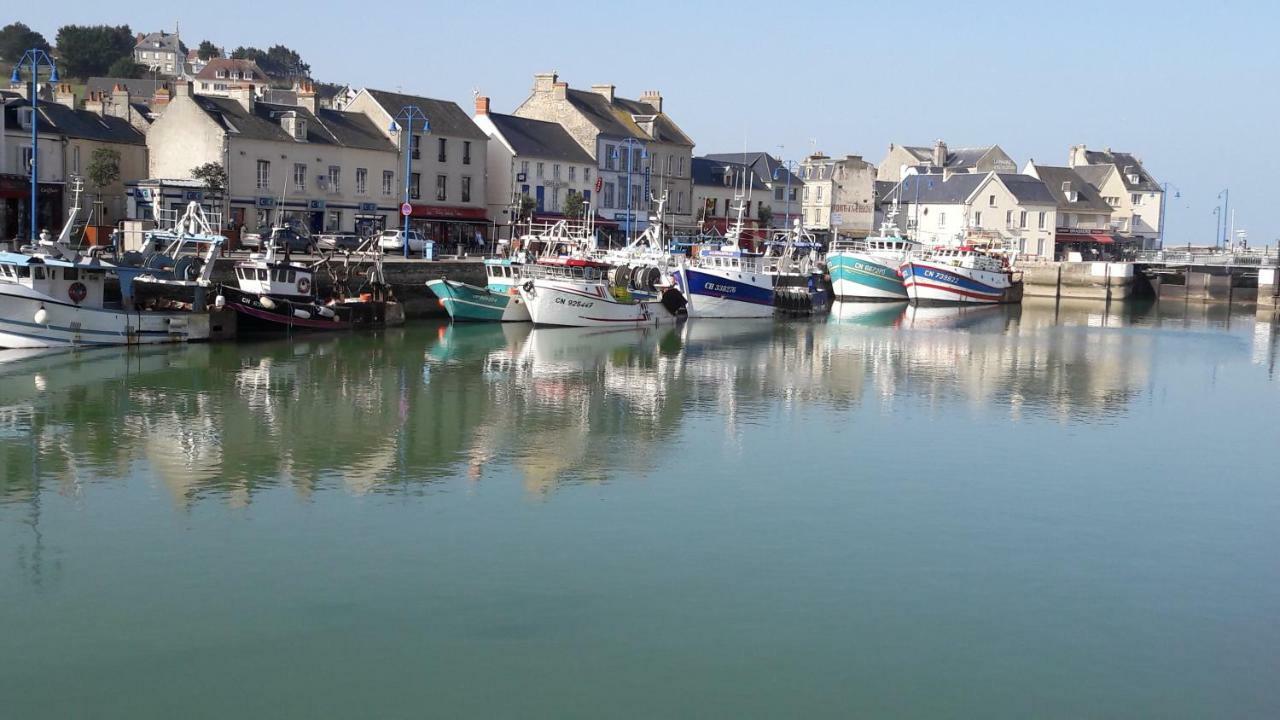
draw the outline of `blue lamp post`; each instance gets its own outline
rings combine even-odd
[[[10,78],[11,83],[15,85],[21,82],[21,70],[26,65],[30,72],[30,86],[29,99],[32,114],[31,121],[32,150],[30,165],[30,205],[29,209],[30,225],[30,242],[35,243],[37,238],[38,158],[38,79],[40,67],[44,65],[50,69],[49,82],[56,83],[60,79],[53,60],[42,50],[34,48],[26,51],[15,65]]]
[[[1219,234],[1215,239],[1215,247],[1229,244],[1227,241],[1229,231],[1227,223],[1230,216],[1229,205],[1229,188],[1223,190],[1218,194],[1218,198],[1224,202],[1221,208],[1221,229]]]
[[[787,161],[779,161],[779,165],[773,171],[772,176],[774,180],[779,179],[780,175],[784,170],[787,173],[785,186],[786,206],[784,221],[784,227],[789,229],[791,226],[790,216],[791,198],[790,188],[792,176],[796,174],[801,166],[795,161],[789,160]]]
[[[405,127],[403,150],[405,158],[404,183],[404,204],[410,204],[410,185],[413,136],[412,131],[413,125],[416,120],[422,120],[422,130],[424,135],[429,133],[429,120],[423,111],[415,105],[405,105],[392,121],[389,129],[393,132],[398,132],[400,128],[396,121],[403,123]],[[410,215],[402,213],[403,221],[403,256],[408,259],[410,253]],[[425,255],[426,248],[424,239],[423,251]]]
[[[1165,233],[1165,225],[1168,201],[1169,199],[1169,191],[1172,187],[1175,193],[1174,198],[1181,198],[1181,193],[1180,188],[1166,181],[1162,186],[1162,191],[1159,221],[1159,239],[1160,249],[1163,249],[1163,244]]]
[[[612,155],[615,160],[620,159],[620,153],[625,146],[626,150],[627,194],[627,232],[628,244],[631,243],[634,223],[633,206],[632,174],[635,154],[634,149],[635,145],[640,145],[640,159],[647,159],[647,150],[642,142],[631,137],[627,138],[615,148]]]

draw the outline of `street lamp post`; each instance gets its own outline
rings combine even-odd
[[[629,245],[632,240],[634,222],[633,207],[632,173],[633,171],[634,149],[636,145],[640,145],[640,159],[647,159],[647,150],[641,141],[628,137],[614,149],[612,157],[616,160],[620,158],[620,152],[625,146],[627,154],[626,161],[627,183],[627,244]]]
[[[1221,227],[1218,235],[1215,239],[1215,247],[1227,244],[1226,239],[1228,230],[1227,225],[1227,220],[1230,214],[1229,195],[1229,188],[1219,192],[1218,198],[1224,201],[1221,210]]]
[[[405,105],[391,122],[390,130],[397,133],[400,129],[397,120],[404,124],[404,136],[403,151],[405,158],[404,183],[404,204],[410,204],[410,187],[413,138],[412,130],[415,120],[421,120],[424,135],[429,133],[429,120],[423,111],[415,105]],[[408,259],[410,253],[410,215],[402,212],[403,222],[403,256]],[[426,249],[424,237],[423,253]]]
[[[1219,205],[1214,208],[1213,214],[1215,215],[1215,248],[1217,247],[1221,236],[1221,232],[1223,216],[1222,207],[1223,206]]]
[[[1162,191],[1160,212],[1159,219],[1159,249],[1163,249],[1163,244],[1165,232],[1165,223],[1169,196],[1168,194],[1171,187],[1175,192],[1174,198],[1181,198],[1181,189],[1169,182],[1165,182],[1162,186]],[[1132,227],[1129,231],[1132,232]]]
[[[791,226],[790,218],[791,198],[790,188],[792,176],[796,174],[800,166],[795,160],[780,161],[778,167],[775,168],[772,174],[773,179],[777,180],[784,169],[787,173],[784,193],[786,205],[784,220],[784,227],[789,229]]]
[[[50,57],[42,50],[34,48],[25,52],[13,68],[10,80],[15,85],[21,82],[21,71],[24,65],[28,67],[30,72],[30,85],[29,100],[31,108],[31,126],[32,148],[30,166],[30,205],[29,209],[30,227],[29,241],[33,243],[37,241],[38,153],[38,76],[41,65],[47,66],[50,71],[49,79],[52,84],[58,82],[59,78],[56,66]]]

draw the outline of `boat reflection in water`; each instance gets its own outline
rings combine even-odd
[[[135,481],[166,489],[179,508],[207,499],[240,507],[268,489],[286,489],[302,498],[324,489],[356,493],[427,493],[444,481],[501,482],[515,477],[534,497],[547,497],[564,484],[619,482],[645,477],[663,453],[678,452],[686,432],[718,433],[732,446],[747,424],[772,427],[794,416],[825,411],[831,423],[852,423],[851,411],[893,413],[904,403],[924,403],[933,414],[956,405],[998,424],[1031,417],[1056,423],[1115,421],[1149,388],[1156,352],[1179,352],[1178,343],[1212,341],[1223,356],[1274,367],[1276,332],[1228,309],[1028,301],[1020,306],[930,308],[880,303],[837,303],[827,321],[774,323],[692,320],[684,325],[632,329],[540,328],[509,324],[419,326],[366,335],[318,336],[253,344],[119,349],[14,357],[0,365],[0,503],[30,501],[40,487],[92,499],[94,484]]]

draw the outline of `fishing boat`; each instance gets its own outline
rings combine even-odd
[[[487,281],[484,288],[446,278],[429,280],[426,284],[435,294],[452,319],[457,321],[504,322],[527,322],[531,319],[528,308],[518,291],[521,263],[511,258],[488,258],[483,261]]]
[[[784,313],[790,315],[803,315],[829,310],[832,297],[826,282],[826,269],[822,254],[822,244],[803,228],[798,218],[793,221],[793,227],[776,235],[766,243],[763,259],[764,273],[772,277],[775,306]]]
[[[774,277],[764,272],[763,255],[743,247],[745,228],[744,222],[746,203],[744,194],[737,194],[736,219],[725,234],[723,244],[709,247],[701,246],[690,259],[682,257],[672,274],[675,287],[681,291],[686,299],[688,316],[694,318],[768,318],[774,315]]]
[[[129,298],[109,299],[108,283],[117,279],[124,285],[142,271],[136,268],[117,267],[95,256],[85,257],[71,246],[70,235],[79,211],[80,180],[73,185],[73,206],[67,221],[56,240],[44,239],[20,252],[0,252],[0,348],[20,349],[164,343],[206,340],[210,337],[210,313],[192,311],[190,306],[140,305]]]
[[[970,245],[961,245],[956,247],[938,247],[921,256],[908,258],[901,266],[903,282],[910,300],[918,304],[987,304],[1021,302],[1022,284],[1021,273],[1012,270],[1006,256]]]
[[[312,268],[291,262],[287,254],[283,258],[277,257],[275,243],[269,243],[265,252],[251,254],[248,259],[236,263],[234,269],[236,284],[222,284],[220,300],[239,315],[240,331],[247,333],[277,332],[295,330],[311,330],[328,331],[349,329],[352,325],[349,319],[340,318],[335,308],[320,303],[314,293]]]
[[[894,221],[897,211],[896,205],[887,213],[878,235],[861,240],[836,240],[825,258],[834,294],[836,300],[857,300],[904,301],[909,298],[899,269],[908,258],[922,249],[920,244],[902,237]]]
[[[657,296],[633,293],[629,286],[616,281],[623,273],[611,273],[615,268],[601,261],[578,257],[571,257],[555,260],[543,260],[523,268],[520,295],[527,305],[534,325],[593,327],[642,326],[673,321],[684,312],[684,297],[670,286],[659,286]]]

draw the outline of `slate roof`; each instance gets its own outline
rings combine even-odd
[[[1085,150],[1085,157],[1088,164],[1093,165],[1113,165],[1120,173],[1128,191],[1157,192],[1163,190],[1152,176],[1147,172],[1140,161],[1130,153],[1122,153],[1107,151],[1093,151]],[[1131,182],[1125,171],[1126,166],[1138,174],[1140,180],[1136,183]]]
[[[955,173],[945,180],[939,175],[909,176],[902,182],[900,203],[912,203],[918,198],[920,203],[939,204],[965,204],[969,198],[988,178],[989,173]],[[1053,205],[1057,202],[1043,182],[1034,177],[1012,173],[995,174],[1019,203]],[[892,199],[892,193],[886,193],[880,200]]]
[[[139,145],[145,145],[146,136],[124,119],[108,116],[102,116],[86,110],[73,110],[61,104],[50,102],[40,102],[37,107],[38,115],[37,127],[40,133],[64,135],[70,137],[105,142]],[[31,106],[27,99],[9,97],[4,107],[5,127],[13,128],[18,126],[18,108]]]
[[[650,104],[615,96],[612,105],[603,94],[592,91],[567,89],[566,98],[571,105],[585,116],[604,135],[620,138],[632,138],[644,141],[653,141],[693,147],[694,143],[669,117]]]
[[[1014,173],[998,173],[998,177],[1015,198],[1022,204],[1035,204],[1052,205],[1056,203],[1056,199],[1044,182],[1040,179],[1032,176]]]
[[[1096,187],[1073,168],[1035,165],[1035,170],[1053,197],[1059,209],[1072,212],[1112,213],[1114,209],[1101,198]],[[1072,190],[1077,193],[1077,200],[1073,202],[1069,200],[1063,188],[1064,183],[1069,183]]]
[[[947,156],[945,160],[945,167],[950,169],[967,170],[974,168],[981,159],[996,146],[989,146],[948,148]],[[914,157],[923,163],[932,163],[933,153],[933,147],[911,146],[901,146]]]
[[[159,49],[173,52],[181,55],[180,40],[177,34],[160,31],[146,34],[134,44],[136,49]]]
[[[431,134],[485,141],[487,136],[455,102],[372,89],[365,89],[393,119],[405,106],[415,105],[428,117]]]
[[[730,189],[740,186],[741,173],[747,173],[751,179],[750,188],[754,191],[768,191],[767,187],[761,180],[753,168],[740,162],[728,162],[708,157],[693,157],[691,163],[691,176],[694,185]],[[726,167],[733,175],[726,184]]]
[[[766,180],[774,180],[774,173],[777,173],[776,181],[785,184],[789,175],[792,187],[802,186],[804,182],[802,178],[783,167],[780,160],[765,152],[754,151],[743,153],[712,153],[702,156],[709,159],[722,162],[745,162],[750,165],[759,177]]]
[[[281,142],[297,142],[281,127],[279,119],[284,112],[294,112],[308,123],[306,142],[391,152],[396,152],[397,148],[376,126],[368,117],[360,113],[320,109],[314,114],[301,107],[260,102],[254,103],[252,113],[248,112],[237,100],[197,95],[191,99],[226,131],[241,138]]]
[[[85,96],[97,92],[109,95],[117,84],[124,85],[129,92],[131,99],[147,102],[154,98],[157,88],[163,87],[169,80],[159,81],[150,78],[138,79],[103,77],[92,77],[87,80],[85,91]]]
[[[208,81],[219,81],[268,83],[269,79],[265,72],[252,60],[225,58],[211,58],[203,69],[195,75],[196,79]],[[247,73],[250,77],[239,80],[217,77],[218,71]]]
[[[1113,172],[1119,172],[1111,165],[1082,165],[1072,168],[1077,174],[1096,189],[1100,189],[1105,183],[1108,176]]]
[[[560,124],[509,115],[490,113],[488,117],[497,130],[518,155],[526,157],[535,157],[556,159],[571,163],[594,165],[595,161],[569,134]]]

